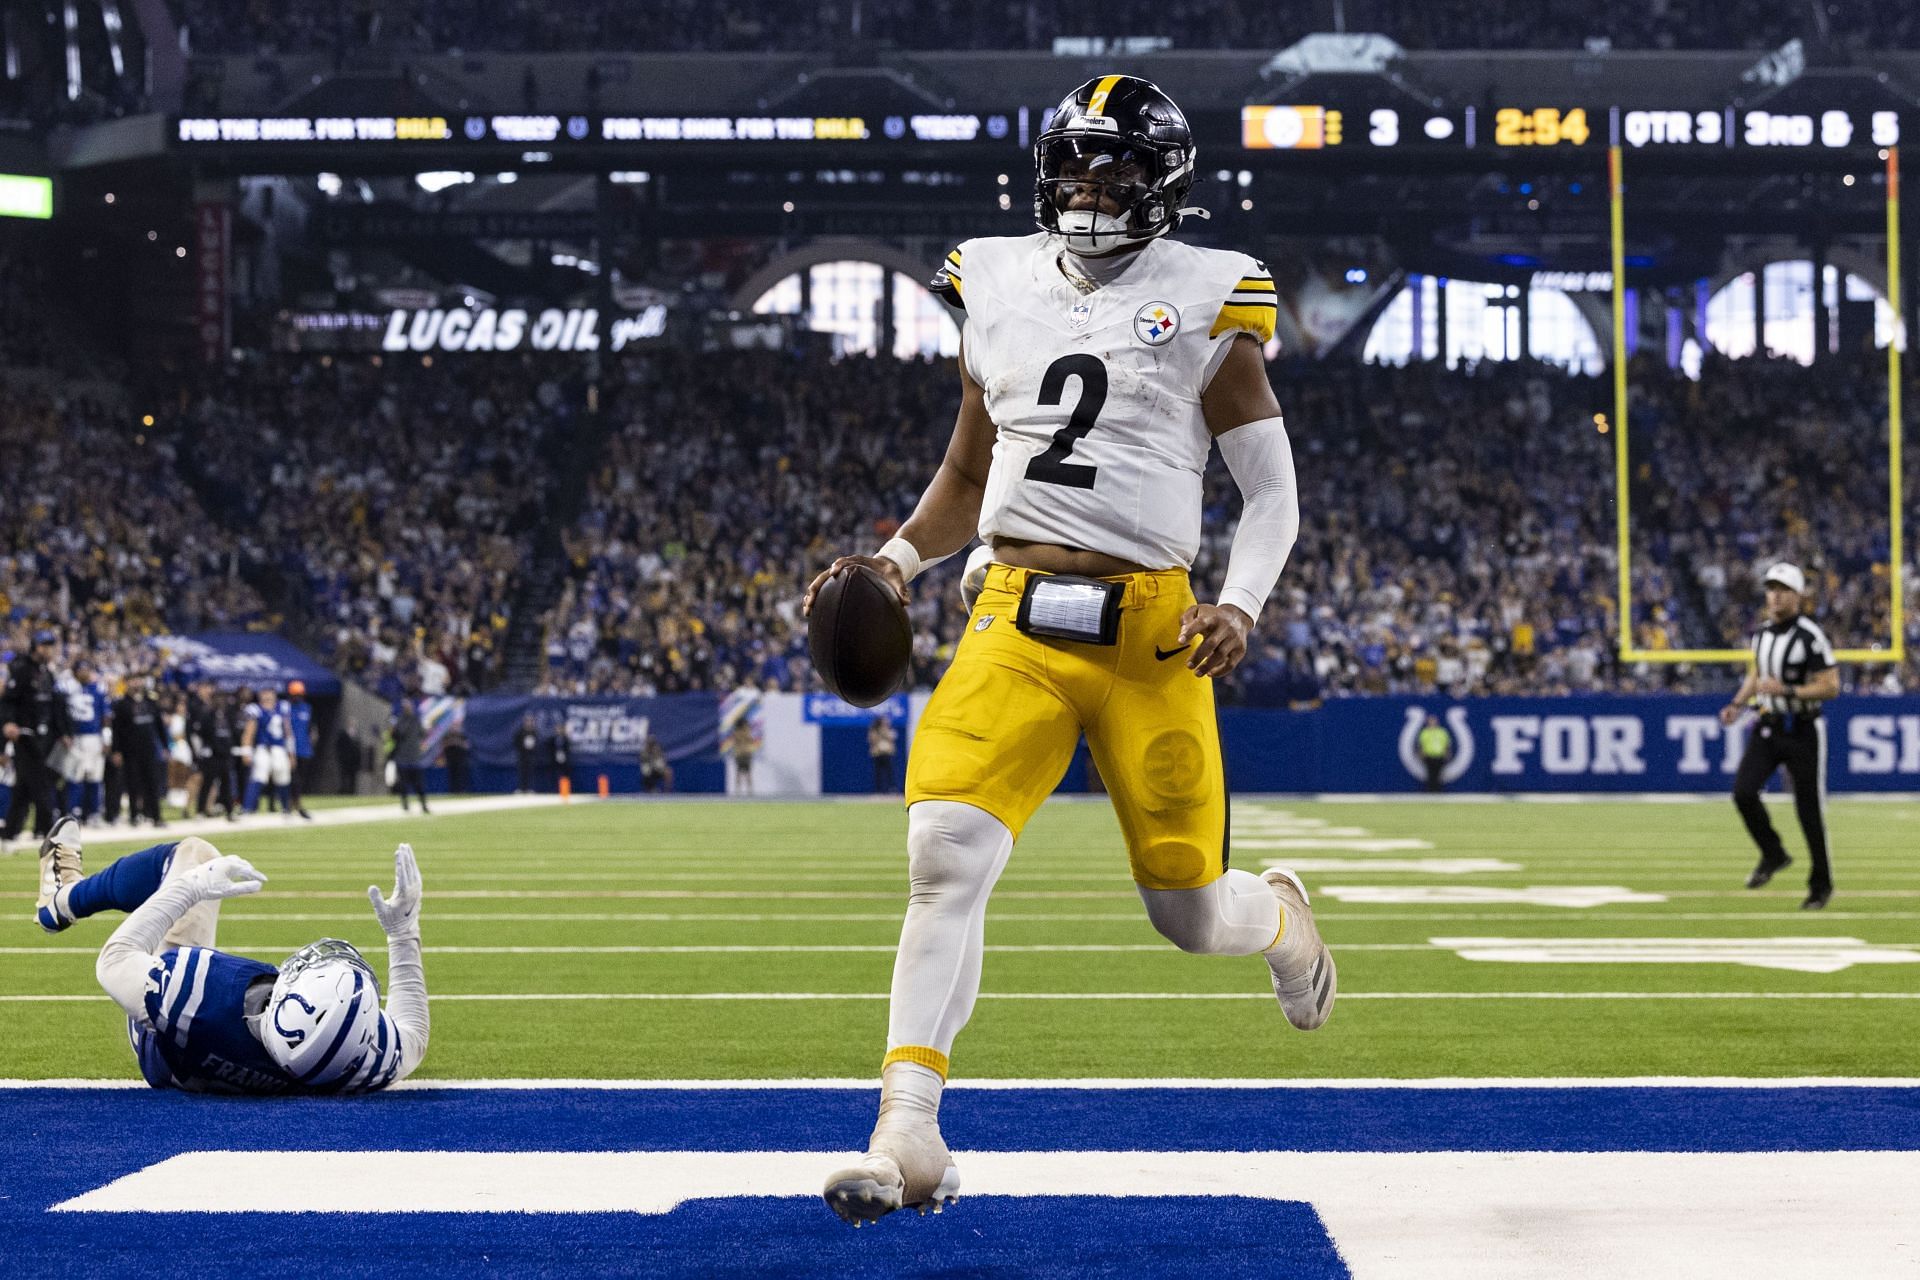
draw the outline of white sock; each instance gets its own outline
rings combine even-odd
[[[883,1072],[882,1095],[878,1127],[887,1127],[890,1119],[913,1121],[924,1119],[936,1123],[945,1081],[942,1076],[931,1068],[910,1062],[896,1062],[887,1066]]]
[[[1214,881],[1197,889],[1171,890],[1138,888],[1154,928],[1183,950],[1197,954],[1242,955],[1261,953],[1274,946],[1282,930],[1282,910],[1270,886],[1259,877],[1242,870],[1229,869]]]
[[[997,818],[974,806],[952,801],[922,801],[909,807],[910,896],[892,979],[888,1043],[890,1051],[904,1046],[931,1049],[938,1060],[920,1062],[933,1074],[943,1076],[953,1041],[970,1016],[979,989],[984,947],[984,918],[988,895],[1012,852],[1012,833]]]

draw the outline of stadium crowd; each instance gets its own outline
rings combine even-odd
[[[1792,38],[1856,49],[1912,48],[1920,43],[1920,18],[1895,0],[1830,7],[1745,0],[1709,5],[1640,0],[1606,6],[1523,0],[1346,0],[1263,7],[1239,0],[1111,0],[1093,10],[1061,0],[806,0],[660,0],[641,7],[594,0],[547,6],[528,0],[421,0],[392,7],[337,0],[288,6],[253,0],[173,0],[195,53],[333,52],[373,45],[406,50],[515,51],[754,52],[836,48],[852,40],[912,49],[1051,49],[1056,37],[1164,38],[1177,48],[1282,48],[1315,31],[1380,32],[1413,49],[1581,49],[1598,40],[1620,49],[1771,49]]]
[[[1719,688],[1722,668],[1617,662],[1612,439],[1598,428],[1609,384],[1540,365],[1486,363],[1473,371],[1336,364],[1276,365],[1272,373],[1293,433],[1306,517],[1297,547],[1228,696],[1262,704],[1442,687],[1461,694]],[[799,586],[835,553],[877,545],[906,517],[945,446],[958,386],[951,364],[848,360],[832,366],[762,354],[657,358],[631,365],[620,420],[568,542],[573,576],[548,622],[547,692],[666,692],[747,682],[785,689],[808,687]],[[1769,559],[1795,557],[1823,584],[1816,608],[1842,646],[1887,638],[1885,473],[1871,464],[1883,441],[1869,378],[1793,365],[1710,362],[1700,383],[1649,364],[1635,369],[1644,434],[1636,435],[1635,644],[1647,650],[1741,646],[1756,614],[1758,569]],[[950,657],[961,628],[950,562],[915,586],[915,685],[929,686]],[[1217,459],[1207,476],[1207,532],[1194,572],[1202,597],[1223,574],[1239,498]],[[1807,438],[1833,442],[1819,469],[1799,463]]]
[[[516,586],[551,497],[553,455],[569,447],[583,392],[580,365],[504,359],[441,362],[283,358],[238,365],[200,393],[186,417],[194,454],[225,493],[225,514],[244,558],[283,575],[310,616],[312,639],[330,666],[391,698],[409,689],[427,696],[484,689],[498,679]]]
[[[16,380],[0,391],[0,451],[24,500],[0,506],[0,649],[16,651],[44,627],[111,679],[158,672],[167,659],[149,640],[162,633],[284,626],[342,674],[388,697],[481,691],[500,683],[515,607],[556,600],[522,639],[547,692],[636,694],[813,686],[798,598],[812,572],[840,552],[878,546],[910,512],[947,443],[958,391],[952,363],[663,350],[614,362],[598,422],[585,412],[584,366],[561,358],[262,359],[234,365],[149,428],[111,400]],[[1601,431],[1608,385],[1541,365],[1487,363],[1471,371],[1321,362],[1275,364],[1272,373],[1294,438],[1306,518],[1292,561],[1226,697],[1260,704],[1441,687],[1459,693],[1722,688],[1723,668],[1617,662],[1611,436]],[[1818,617],[1840,647],[1866,647],[1889,637],[1883,403],[1868,369],[1709,359],[1698,382],[1651,363],[1634,367],[1634,640],[1646,650],[1738,646],[1755,618],[1759,566],[1786,557],[1809,569]],[[955,558],[915,585],[915,686],[934,683],[962,634]],[[1217,460],[1206,480],[1206,532],[1194,574],[1203,599],[1223,574],[1239,497]],[[557,512],[577,508],[563,532],[564,581],[541,582],[536,543]],[[1897,689],[1894,669],[1849,668],[1859,688]],[[1910,643],[1920,642],[1920,607],[1909,607]]]
[[[631,692],[733,687],[744,680],[790,689],[806,686],[805,639],[797,587],[841,548],[883,541],[911,509],[945,447],[952,420],[956,376],[950,363],[849,359],[831,365],[772,351],[717,355],[660,355],[626,365],[627,385],[612,399],[617,423],[590,487],[586,511],[566,537],[573,575],[548,621],[548,689]],[[940,586],[957,577],[950,565],[916,588],[916,682],[930,683],[957,636],[959,619]]]
[[[272,622],[259,597],[242,579],[233,548],[181,477],[171,442],[146,433],[125,407],[72,391],[57,392],[25,381],[0,383],[0,457],[5,460],[7,496],[0,504],[0,650],[18,651],[41,629],[58,631],[64,649],[87,652],[105,676],[155,673],[163,661],[149,639],[172,632],[243,629]]]

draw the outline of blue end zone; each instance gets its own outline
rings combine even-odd
[[[0,1267],[7,1275],[118,1275],[247,1276],[307,1268],[333,1275],[643,1277],[830,1277],[865,1280],[927,1275],[1027,1278],[1106,1276],[1131,1279],[1249,1275],[1314,1280],[1350,1275],[1314,1210],[1307,1204],[1236,1198],[1055,1198],[1028,1200],[984,1196],[968,1198],[937,1220],[897,1215],[854,1232],[813,1199],[747,1197],[687,1202],[669,1214],[489,1215],[414,1214],[299,1221],[247,1215],[51,1215],[37,1222],[22,1251],[9,1244]]]
[[[1920,1150],[1920,1088],[1862,1086],[1802,1088],[1657,1087],[1376,1089],[950,1089],[942,1106],[942,1131],[955,1149],[1019,1151],[1083,1150],[1498,1151],[1717,1151]],[[347,1099],[215,1100],[172,1091],[0,1090],[0,1133],[45,1135],[33,1145],[68,1151],[92,1144],[106,1127],[123,1143],[165,1133],[164,1149],[415,1148],[450,1150],[851,1150],[863,1147],[877,1106],[877,1089],[493,1090],[450,1087]]]
[[[152,1090],[0,1089],[0,1275],[123,1274],[162,1267],[186,1275],[251,1274],[289,1260],[261,1215],[46,1214],[47,1207],[188,1150],[856,1150],[864,1144],[878,1095],[871,1090],[419,1090],[354,1099],[234,1100]],[[889,1219],[855,1234],[811,1198],[702,1200],[663,1215],[379,1215],[330,1218],[318,1232],[300,1228],[301,1256],[323,1258],[330,1274],[698,1274],[884,1276],[933,1272],[974,1275],[1346,1275],[1337,1254],[1309,1205],[1240,1198],[1012,1199],[973,1194],[940,1220]],[[1633,1151],[1714,1152],[1920,1150],[1920,1089],[1889,1087],[1781,1088],[1476,1088],[1472,1089],[950,1090],[942,1113],[948,1138],[957,1150]]]

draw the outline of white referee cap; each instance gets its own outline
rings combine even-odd
[[[1806,587],[1804,573],[1796,566],[1787,562],[1780,562],[1771,566],[1764,575],[1763,584],[1778,584],[1798,594],[1804,594]]]

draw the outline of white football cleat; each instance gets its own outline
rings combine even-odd
[[[40,845],[40,889],[35,914],[36,923],[47,933],[59,933],[74,922],[59,909],[57,899],[62,889],[82,879],[82,836],[79,822],[68,815],[57,819]]]
[[[1272,889],[1281,906],[1285,923],[1281,943],[1265,954],[1271,972],[1275,994],[1290,1025],[1302,1031],[1316,1030],[1328,1020],[1337,992],[1337,975],[1333,956],[1318,934],[1304,886],[1293,872],[1276,867],[1265,872],[1262,877]]]
[[[957,1200],[961,1180],[936,1125],[929,1120],[902,1121],[883,1114],[870,1140],[868,1153],[856,1166],[836,1172],[828,1179],[823,1195],[829,1207],[845,1221],[857,1227],[904,1207],[916,1208],[923,1217],[930,1210],[936,1214]]]

